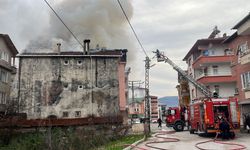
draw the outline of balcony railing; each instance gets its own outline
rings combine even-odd
[[[228,62],[229,64],[232,60],[233,55],[229,55],[215,56],[204,56],[202,55],[200,56],[194,61],[192,65],[193,65],[193,68],[198,68],[202,66],[203,66],[203,64],[219,63],[223,63]]]
[[[218,73],[204,73],[197,75],[195,79],[197,80],[203,77],[209,77],[224,76],[232,76],[232,75],[231,71],[218,71]]]

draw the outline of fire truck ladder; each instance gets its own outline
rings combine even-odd
[[[211,97],[212,94],[209,89],[205,87],[206,86],[202,84],[197,82],[193,77],[189,76],[186,72],[179,67],[172,61],[166,56],[157,49],[155,53],[156,53],[158,63],[159,62],[160,62],[164,61],[171,65],[175,71],[176,70],[179,73],[186,79],[190,82],[197,88],[201,91],[201,93],[205,95],[207,97]]]

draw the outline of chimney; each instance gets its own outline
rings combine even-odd
[[[85,39],[84,42],[84,54],[89,54],[89,50],[90,46],[89,48],[90,40],[91,39]]]
[[[223,35],[224,39],[227,35],[225,32]]]
[[[58,48],[58,52],[57,50],[58,54],[60,54],[61,50],[60,46],[61,48],[61,43],[57,43]]]

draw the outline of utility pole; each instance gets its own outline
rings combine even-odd
[[[135,81],[129,81],[130,86],[131,84],[132,96],[132,102],[134,102],[134,90],[135,84],[136,84],[140,85],[138,86],[139,88],[141,84],[142,84],[144,83],[139,80]]]
[[[134,92],[135,84],[136,84],[140,85],[138,86],[135,87],[140,87],[140,86],[143,82],[142,82],[139,80],[135,81],[129,81],[129,84],[131,88],[132,92],[132,106],[134,109],[135,105],[135,96]],[[131,122],[132,124],[133,120],[132,122],[133,118],[134,117],[138,118],[137,113],[135,113],[130,112],[132,115]],[[136,116],[134,115],[132,114],[136,114]]]
[[[145,118],[146,118],[144,127],[144,131],[146,135],[149,135],[150,131],[150,102],[149,87],[149,73],[150,65],[150,61],[149,57],[146,57],[145,64]]]

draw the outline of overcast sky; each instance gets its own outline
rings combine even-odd
[[[250,12],[250,4],[249,0],[159,0],[120,0],[127,12],[133,26],[149,57],[153,58],[153,52],[157,49],[162,50],[171,59],[182,68],[186,70],[186,65],[182,60],[197,39],[207,38],[216,24],[222,33],[232,34],[232,27]],[[69,0],[62,5],[63,0],[48,0],[55,8],[69,26],[72,27],[73,32],[80,38],[86,37],[95,39],[96,32],[102,32],[107,41],[97,39],[104,43],[109,43],[102,45],[111,47],[110,43],[116,46],[114,48],[127,48],[129,51],[129,61],[127,66],[131,66],[131,73],[130,80],[139,80],[144,81],[144,64],[145,56],[136,40],[119,7],[116,0]],[[55,32],[49,36],[52,38],[60,38],[65,40],[59,33],[68,31],[64,28],[59,26],[57,21],[43,0],[0,0],[0,33],[9,34],[13,42],[19,51],[26,49],[30,42],[36,40],[41,39],[45,31]],[[152,58],[152,64],[157,64],[150,69],[150,94],[160,97],[177,95],[176,84],[177,86],[177,72],[172,69],[168,64],[155,62]],[[91,21],[95,20],[100,25],[86,24],[86,20]],[[88,28],[81,29],[80,25],[83,26],[89,26],[96,29],[91,29],[89,33],[87,32]],[[118,32],[113,34],[108,34],[105,30],[112,29],[112,32]],[[72,1],[72,7],[65,9]],[[80,29],[85,33],[80,33],[76,30]],[[100,27],[103,24],[108,28]],[[120,34],[125,36],[115,36]],[[83,20],[81,23],[77,20]],[[78,15],[82,13],[84,16]],[[73,39],[65,39],[71,41]],[[102,7],[107,8],[102,10]]]

